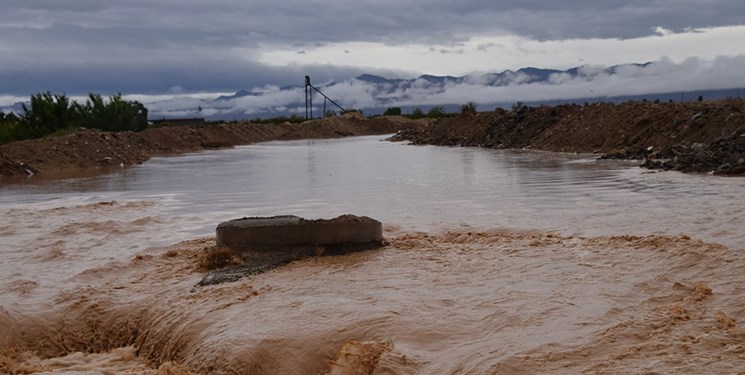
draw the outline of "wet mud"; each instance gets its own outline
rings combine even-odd
[[[583,237],[544,232],[464,229],[414,233],[391,224],[385,227],[387,245],[381,249],[344,255],[299,259],[267,272],[228,283],[194,288],[204,275],[199,263],[205,248],[216,246],[214,237],[192,239],[164,247],[147,245],[147,239],[165,231],[172,223],[158,215],[156,202],[102,202],[38,210],[19,208],[2,211],[4,255],[0,285],[0,373],[35,373],[228,374],[325,373],[357,350],[367,350],[365,366],[374,374],[441,374],[458,373],[513,374],[740,373],[745,370],[745,308],[744,263],[742,249],[700,241],[687,235],[609,236]]]

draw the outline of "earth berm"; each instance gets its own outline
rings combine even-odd
[[[51,178],[73,176],[84,171],[96,171],[107,168],[119,168],[143,163],[152,156],[174,154],[275,140],[290,140],[385,134],[391,134],[406,128],[422,129],[428,121],[413,121],[400,116],[390,116],[367,119],[357,113],[349,113],[341,116],[307,121],[300,124],[257,124],[246,122],[227,123],[199,126],[174,126],[148,129],[142,132],[107,132],[85,129],[63,136],[21,141],[0,146],[0,183],[31,175],[44,175]]]
[[[643,159],[642,167],[679,170],[685,172],[712,172],[718,174],[745,175],[745,101],[741,99],[724,100],[680,103],[625,102],[621,104],[605,103],[532,107],[517,106],[511,111],[500,109],[490,112],[476,113],[466,112],[457,117],[439,120],[422,130],[406,130],[394,136],[392,140],[408,140],[415,144],[481,147],[500,149],[537,149],[550,151],[600,154],[604,158]]]

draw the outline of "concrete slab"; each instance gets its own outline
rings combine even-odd
[[[380,246],[382,239],[382,223],[369,217],[350,215],[343,215],[333,219],[308,220],[295,216],[256,217],[238,219],[220,223],[216,228],[217,245],[257,251],[277,251],[283,249],[301,248],[305,247],[330,249],[331,250],[347,247],[360,249]]]

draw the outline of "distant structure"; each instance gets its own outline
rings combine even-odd
[[[306,75],[305,78],[305,119],[313,119],[312,105],[312,101],[313,89],[318,93],[324,97],[323,112],[322,116],[325,116],[326,112],[326,108],[327,102],[331,103],[344,112],[348,111],[342,107],[327,96],[317,88],[311,84],[310,76]]]
[[[148,121],[153,125],[162,125],[166,124],[174,126],[196,126],[205,125],[206,123],[204,118],[162,118],[160,119],[153,119]]]

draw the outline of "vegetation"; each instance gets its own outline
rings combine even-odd
[[[392,116],[401,115],[402,113],[402,111],[400,107],[390,107],[386,109],[383,114],[385,116]]]
[[[414,119],[420,119],[425,117],[425,115],[423,111],[419,108],[415,108],[409,116],[409,118]]]
[[[304,117],[293,114],[289,117],[285,116],[280,116],[271,118],[263,119],[258,117],[251,121],[252,123],[259,124],[275,124],[275,125],[287,123],[296,124],[306,121]],[[222,123],[222,121],[218,121],[218,123]]]
[[[439,106],[435,106],[430,109],[427,113],[426,117],[431,118],[436,118],[434,119],[440,118],[447,117],[447,113],[444,108],[444,107]]]
[[[471,101],[461,106],[461,113],[464,114],[468,113],[472,114],[476,114],[477,112],[477,104]]]
[[[90,94],[85,104],[81,105],[65,95],[57,95],[47,92],[32,95],[30,99],[30,108],[24,104],[22,108],[24,113],[20,115],[1,113],[0,118],[0,144],[26,139],[38,138],[53,134],[64,134],[78,128],[91,128],[109,131],[140,131],[147,128],[147,109],[140,102],[123,100],[120,94],[112,96],[107,101],[97,94]]]

